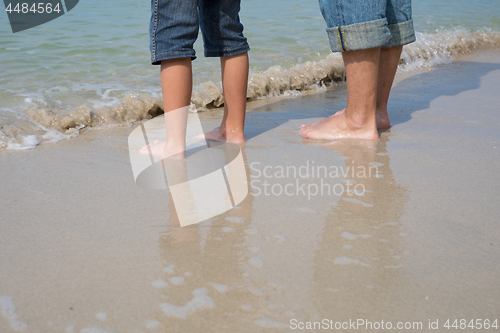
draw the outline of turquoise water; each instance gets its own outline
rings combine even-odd
[[[40,109],[48,110],[55,115],[69,114],[79,107],[84,107],[84,112],[98,112],[122,105],[125,97],[130,94],[160,98],[159,68],[150,64],[148,27],[150,12],[149,2],[85,0],[64,16],[38,27],[14,34],[10,30],[6,13],[2,11],[0,20],[0,147],[7,147],[8,143],[21,143],[27,135],[36,135],[38,141],[49,140],[40,137],[40,132],[49,132],[51,121],[42,121],[33,114],[41,114]],[[242,0],[241,17],[250,46],[251,76],[264,72],[266,81],[272,80],[274,75],[285,77],[291,67],[299,65],[299,75],[307,78],[312,75],[301,64],[316,62],[323,67],[322,61],[336,61],[329,50],[324,23],[316,1],[282,0]],[[460,44],[467,40],[467,49],[487,42],[496,47],[500,37],[500,0],[459,1],[435,0],[414,1],[413,14],[419,41],[405,55],[408,68],[430,65],[449,61],[454,51],[463,48]],[[203,45],[200,37],[195,46],[199,58],[193,62],[195,90],[205,97],[195,101],[198,106],[209,103],[220,80],[218,59],[203,58]],[[70,133],[51,135],[49,141],[75,134],[74,130]],[[270,92],[269,96],[283,93],[284,88]],[[205,82],[215,82],[214,86],[206,87]],[[306,89],[313,89],[314,85],[305,85]],[[10,149],[23,146],[11,144]]]

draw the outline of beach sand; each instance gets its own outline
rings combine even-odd
[[[302,139],[298,134],[299,125],[325,117],[345,106],[345,87],[343,83],[328,91],[256,106],[247,115],[247,143],[243,150],[252,193],[236,208],[205,222],[180,228],[168,191],[143,189],[134,183],[126,141],[133,128],[86,131],[78,137],[51,144],[44,144],[31,151],[8,151],[0,154],[0,331],[105,333],[112,332],[293,332],[293,323],[329,320],[336,322],[367,320],[375,323],[422,322],[423,331],[429,331],[429,321],[438,322],[440,332],[447,320],[500,319],[500,265],[499,189],[500,141],[500,54],[498,50],[474,55],[454,63],[398,75],[391,97],[389,112],[393,126],[375,142],[353,141],[321,142]],[[321,195],[296,191],[297,184],[325,184],[344,191]],[[222,111],[200,113],[204,128],[215,127]],[[307,169],[308,175],[296,176],[276,173],[285,167]],[[341,170],[340,175],[315,173],[320,166]],[[274,195],[289,183],[292,195]],[[373,175],[359,174],[358,170],[377,170]],[[268,182],[271,193],[266,196],[264,181]]]

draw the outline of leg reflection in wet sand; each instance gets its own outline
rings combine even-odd
[[[387,314],[404,301],[397,298],[398,288],[404,278],[400,262],[405,253],[404,238],[401,233],[401,218],[407,198],[407,190],[395,182],[390,167],[386,146],[389,139],[388,133],[383,133],[379,141],[348,140],[331,142],[322,146],[340,153],[345,157],[346,168],[354,168],[354,173],[348,172],[347,182],[357,185],[356,190],[346,190],[327,216],[324,230],[315,258],[315,269],[311,296],[316,310],[323,318],[329,318],[338,321],[355,320],[359,318],[376,321],[388,318]]]
[[[204,222],[183,227],[179,223],[176,212],[177,206],[170,197],[168,201],[169,216],[167,229],[162,232],[159,241],[159,245],[164,267],[162,275],[156,283],[161,291],[164,300],[159,306],[150,325],[157,332],[247,332],[251,332],[252,313],[258,309],[258,296],[248,288],[248,275],[244,268],[251,253],[245,240],[248,235],[245,231],[251,222],[253,206],[253,196],[249,196],[237,206],[223,214]],[[245,165],[246,159],[242,150]]]

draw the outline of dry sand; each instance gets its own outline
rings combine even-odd
[[[460,62],[399,76],[391,98],[390,114],[393,126],[376,142],[314,142],[297,136],[299,125],[327,116],[345,105],[345,88],[340,84],[336,89],[256,107],[247,116],[247,143],[243,151],[252,188],[249,195],[238,207],[208,221],[180,229],[172,201],[167,191],[142,189],[134,183],[127,148],[127,137],[132,128],[85,132],[77,138],[40,146],[36,150],[0,154],[0,331],[105,333],[112,332],[277,332],[296,331],[291,323],[331,320],[335,323],[363,319],[375,323],[422,322],[423,331],[428,331],[428,322],[439,320],[439,331],[445,331],[445,320],[500,319],[500,264],[499,189],[500,141],[500,55],[498,51],[474,56],[474,61]],[[310,196],[295,192],[297,181],[305,186],[326,184],[337,189],[356,183],[358,191]],[[378,169],[379,175],[318,175],[312,173],[312,166],[341,170]],[[309,178],[274,173],[286,167],[309,167]],[[206,128],[216,126],[220,111],[200,115]],[[265,195],[264,180],[276,191],[288,184],[291,195]],[[265,168],[273,177],[258,176]]]

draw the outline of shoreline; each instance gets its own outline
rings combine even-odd
[[[139,95],[129,94],[122,98],[120,104],[96,109],[81,105],[68,113],[60,114],[44,108],[38,107],[29,110],[17,111],[10,109],[5,119],[0,119],[0,135],[0,152],[8,150],[21,150],[64,138],[70,138],[90,130],[98,130],[104,127],[114,127],[127,126],[132,120],[132,127],[140,119],[158,115],[161,111],[161,100],[151,97]],[[342,90],[343,64],[337,54],[331,54],[327,58],[314,62],[301,64],[288,69],[272,67],[262,73],[256,73],[249,82],[249,100],[247,104],[249,110],[264,105],[273,103],[282,99],[295,98],[323,92],[326,89],[333,89],[340,84]],[[403,53],[402,62],[407,63],[397,76],[415,75],[430,68],[435,68],[436,63],[455,61],[475,61],[475,59],[498,53],[499,48],[489,48],[493,42],[481,40],[476,43],[468,41],[451,45],[445,47],[436,41],[431,41],[435,50],[421,41]],[[204,104],[220,105],[222,96],[218,85],[210,81],[205,83],[205,89],[193,91],[193,102]],[[218,108],[203,106],[197,112],[217,112]],[[3,148],[15,142],[22,146],[16,149]],[[324,81],[330,86],[325,87]]]

